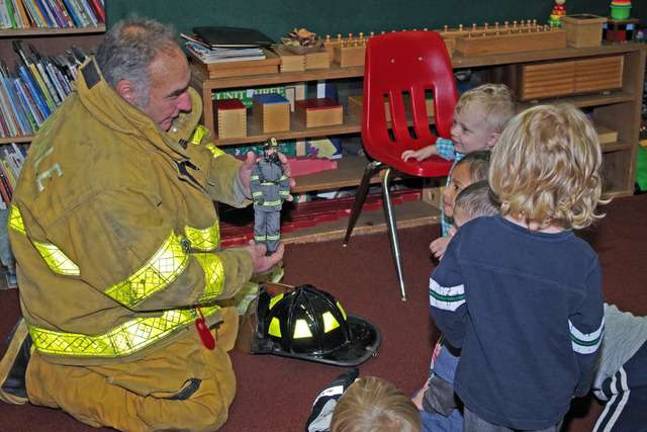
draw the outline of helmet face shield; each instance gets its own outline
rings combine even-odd
[[[362,363],[375,354],[381,342],[381,337],[377,328],[367,321],[352,315],[347,315],[341,305],[333,296],[310,285],[302,285],[292,291],[270,297],[264,290],[260,293],[258,307],[258,326],[257,337],[261,339],[257,345],[256,353],[267,353],[342,366],[354,366]]]

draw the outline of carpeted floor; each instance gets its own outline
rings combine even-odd
[[[294,284],[309,283],[335,294],[346,310],[371,320],[383,333],[383,343],[379,355],[361,366],[361,375],[377,375],[392,381],[408,393],[413,393],[425,379],[432,342],[438,336],[428,315],[427,278],[434,265],[429,258],[427,245],[438,231],[438,226],[402,230],[400,236],[409,300],[406,304],[400,301],[387,236],[379,235],[354,237],[347,248],[341,248],[341,241],[288,246],[285,260],[286,275],[284,282]],[[318,391],[344,370],[336,367],[271,356],[254,356],[233,352],[232,357],[238,379],[238,394],[230,412],[230,419],[222,431],[227,432],[282,431],[302,431],[314,397]],[[607,300],[637,314],[647,314],[647,275],[644,265],[647,260],[647,225],[644,220],[647,210],[647,194],[616,200],[604,209],[609,216],[582,234],[599,253],[604,271],[604,289]],[[98,430],[79,423],[60,411],[37,407],[0,405],[0,432],[27,432],[56,431],[77,432]],[[589,432],[601,407],[594,400],[584,399],[575,401],[564,428],[568,432]],[[6,334],[19,316],[16,290],[0,292],[0,335]]]

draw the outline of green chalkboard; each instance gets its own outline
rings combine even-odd
[[[376,0],[324,0],[320,1],[268,0],[106,0],[109,24],[132,14],[154,18],[160,21],[173,24],[180,31],[190,31],[192,27],[206,25],[224,25],[256,28],[276,40],[294,27],[305,27],[322,35],[331,34],[364,33],[417,28],[440,28],[444,25],[456,26],[461,23],[467,25],[509,20],[536,19],[542,23],[546,22],[553,5],[553,0]],[[590,13],[608,17],[610,0],[566,0],[567,13]],[[644,17],[647,7],[645,0],[634,0],[633,17]]]

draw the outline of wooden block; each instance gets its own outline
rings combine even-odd
[[[245,137],[247,136],[247,110],[241,101],[237,99],[222,99],[213,102],[214,108],[216,115],[216,131],[219,139]]]
[[[522,31],[503,34],[489,33],[485,33],[485,36],[478,34],[470,34],[466,37],[456,37],[456,51],[463,55],[480,55],[527,51],[544,50],[564,48],[567,46],[566,39],[566,31],[559,29],[551,29],[539,31]]]
[[[622,87],[623,81],[623,74],[624,56],[618,55],[579,60],[575,61],[575,93],[581,93],[592,92],[617,89]]]
[[[194,68],[197,68],[207,79],[243,76],[278,73],[281,60],[278,54],[264,48],[266,59],[261,60],[239,61],[216,63],[211,63],[207,64],[203,63],[189,52],[191,62]]]
[[[563,61],[561,62],[555,62],[520,65],[520,84],[517,92],[520,99],[524,101],[529,100],[553,97],[573,94],[575,90],[575,61]]]
[[[598,46],[601,45],[603,24],[607,21],[607,18],[589,14],[578,14],[574,15],[569,15],[559,18],[566,32],[567,42],[568,46],[577,48]]]
[[[325,49],[320,51],[305,54],[305,70],[320,69],[326,69],[330,68],[330,59],[327,51]]]
[[[623,81],[623,63],[624,57],[619,55],[574,60],[519,65],[520,83],[517,92],[521,100],[529,100],[617,89],[622,87]]]
[[[343,124],[343,109],[342,105],[329,98],[320,98],[316,99],[307,99],[296,102],[296,111],[298,119],[307,127],[319,127],[337,125]]]
[[[618,141],[618,132],[616,131],[601,125],[595,125],[595,128],[598,135],[599,141],[601,145],[606,144],[614,143]]]
[[[363,96],[361,95],[354,95],[348,97],[348,108],[350,115],[361,119],[362,114]],[[433,98],[428,98],[426,101],[426,105],[427,113],[429,118],[433,118],[434,114],[434,105]],[[410,110],[410,105],[408,95],[405,94],[403,102],[407,111],[407,116],[411,117]],[[386,120],[389,121],[391,120],[389,102],[385,101],[384,107]]]
[[[453,56],[456,46],[456,39],[455,37],[447,36],[441,33],[441,36],[444,42],[450,58]]]
[[[296,54],[290,51],[283,46],[279,45],[275,49],[281,60],[280,67],[280,72],[299,72],[305,70],[305,55],[301,54]]]
[[[264,94],[260,95],[255,95],[253,99],[253,109],[254,121],[259,125],[259,129],[264,133],[270,133],[290,130],[290,108],[289,101],[285,98],[277,94]]]
[[[364,66],[365,56],[365,45],[351,45],[347,46],[342,44],[343,45],[335,46],[334,57],[334,61],[342,67]]]

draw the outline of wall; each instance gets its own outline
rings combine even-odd
[[[325,0],[321,1],[266,0],[107,0],[109,23],[134,13],[174,24],[179,31],[190,31],[192,27],[203,25],[224,25],[257,28],[276,40],[294,27],[305,27],[322,35],[328,34],[390,31],[395,29],[430,28],[440,28],[444,25],[456,26],[460,24],[469,25],[476,23],[526,19],[536,19],[540,22],[545,23],[553,5],[553,0],[422,0],[418,1],[402,0]],[[566,0],[567,13],[591,13],[607,16],[609,12],[609,0]],[[632,15],[647,18],[647,0],[634,0],[634,10]]]

